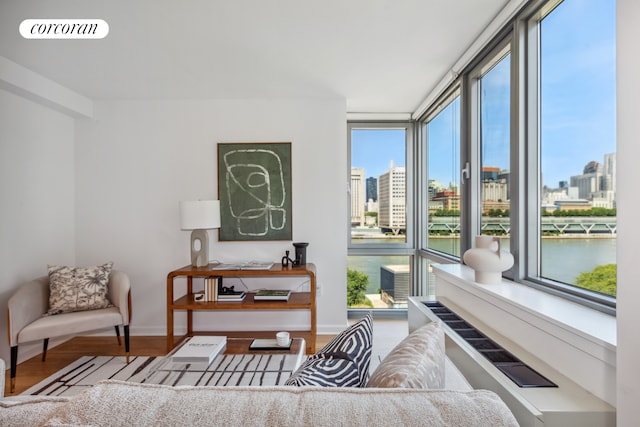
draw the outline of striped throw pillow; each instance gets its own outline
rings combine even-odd
[[[329,387],[363,387],[367,383],[372,349],[372,318],[370,312],[364,318],[350,326],[333,339],[317,353],[309,357],[303,365],[287,380],[286,384],[299,386],[308,385],[313,385]]]
[[[343,387],[358,387],[360,384],[360,373],[357,364],[351,360],[330,357],[326,358],[312,359],[308,360],[286,381],[285,385],[302,386]]]

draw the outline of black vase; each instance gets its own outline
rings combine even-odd
[[[305,265],[306,263],[306,249],[309,243],[301,242],[299,243],[292,243],[295,248],[295,256],[294,265]]]

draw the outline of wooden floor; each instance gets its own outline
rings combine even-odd
[[[82,356],[89,355],[99,356],[104,355],[125,356],[124,342],[119,347],[116,337],[102,336],[98,337],[75,337],[55,347],[48,350],[46,361],[42,362],[40,355],[18,364],[17,370],[15,391],[12,395],[17,395],[68,365]],[[166,336],[131,336],[130,341],[131,355],[148,356],[161,356],[166,354]],[[317,348],[324,346],[332,337],[327,335],[317,336],[316,343]],[[9,369],[5,374],[5,397],[10,395]]]

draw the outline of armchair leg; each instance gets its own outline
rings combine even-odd
[[[115,326],[116,335],[118,343],[118,346],[121,346],[120,330],[118,325]]]
[[[129,325],[124,325],[124,335],[125,343],[126,361],[127,365],[129,363],[130,351],[130,340]]]
[[[10,350],[10,393],[14,393],[15,389],[16,373],[17,368],[17,364],[18,346],[12,346]]]
[[[47,350],[48,348],[49,338],[45,338],[43,342],[42,363],[43,362],[45,362],[46,358]]]

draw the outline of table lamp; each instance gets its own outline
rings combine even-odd
[[[220,202],[217,200],[199,200],[197,201],[184,201],[180,202],[180,217],[182,230],[193,230],[191,234],[191,265],[195,267],[200,267],[207,266],[209,262],[209,242],[207,230],[221,227],[220,212]]]

